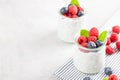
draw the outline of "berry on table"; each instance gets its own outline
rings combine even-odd
[[[76,15],[72,15],[71,18],[78,18],[78,16]]]
[[[106,47],[106,54],[111,55],[115,53],[114,49],[110,46],[108,44]]]
[[[113,74],[111,75],[110,75],[108,80],[119,80],[117,76],[118,75]]]
[[[120,32],[120,26],[117,25],[112,27],[112,32],[119,34]]]
[[[89,43],[88,41],[87,47],[90,48],[96,48],[96,44],[94,42],[90,41]]]
[[[107,38],[107,41],[106,45],[110,45],[111,41],[110,42],[110,38]]]
[[[97,47],[99,47],[103,45],[103,43],[99,40],[98,39],[95,43]]]
[[[118,39],[118,34],[116,33],[112,33],[110,37],[110,41],[112,42],[116,42]]]
[[[89,36],[88,39],[88,43],[89,41],[96,42],[97,41],[97,37],[95,36]]]
[[[64,14],[68,12],[68,8],[66,7],[64,7],[60,9],[60,13],[63,14]]]
[[[110,76],[112,73],[112,69],[109,67],[105,67],[104,71],[106,75]]]
[[[68,12],[71,14],[76,15],[78,11],[76,6],[74,5],[70,5],[68,8]]]
[[[120,52],[120,41],[117,41],[116,43],[116,47]]]
[[[91,78],[90,77],[86,77],[82,80],[91,80]]]
[[[78,17],[79,15],[79,17],[85,14],[84,13],[83,11],[79,11],[77,14]]]
[[[94,27],[90,29],[89,34],[90,36],[94,36],[98,37],[99,33],[98,29],[95,27]]]
[[[78,38],[78,42],[79,44],[87,42],[87,38],[85,36],[81,36]]]

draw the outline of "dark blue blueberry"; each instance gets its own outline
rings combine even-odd
[[[74,4],[69,4],[68,7],[69,9],[69,5],[70,6]]]
[[[110,67],[106,67],[104,70],[105,74],[107,75],[111,75],[112,73],[112,71]]]
[[[66,7],[64,7],[60,9],[60,13],[63,14],[64,14],[68,12],[68,8]]]
[[[91,80],[91,78],[90,77],[86,77],[82,80]]]
[[[87,45],[88,47],[89,48],[96,48],[96,44],[94,42],[90,41],[90,43],[89,41]]]
[[[83,11],[80,11],[77,13],[78,17],[79,17],[85,14],[84,13]]]
[[[104,44],[100,41],[98,39],[95,43],[97,47],[99,47]]]

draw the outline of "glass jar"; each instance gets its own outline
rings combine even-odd
[[[70,18],[66,17],[61,14],[59,14],[58,27],[58,37],[62,40],[66,42],[73,43],[74,43],[74,37],[76,33],[80,30],[80,28],[85,26],[85,13],[83,16],[76,18]]]
[[[77,46],[77,48],[73,57],[73,61],[76,68],[80,71],[84,73],[93,74],[95,74],[99,72],[104,68],[105,60],[105,49],[106,39],[102,46],[99,47],[94,49],[91,49],[83,47],[80,45],[79,45],[77,41],[79,36],[76,36],[75,38],[75,42]]]

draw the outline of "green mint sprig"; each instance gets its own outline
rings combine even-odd
[[[82,36],[89,37],[89,31],[85,29],[82,29],[80,32],[81,37]]]
[[[98,40],[102,41],[103,42],[104,42],[107,36],[107,31],[105,31],[101,32],[102,33],[98,36]]]
[[[71,0],[70,4],[77,5],[75,6],[80,6],[79,1],[77,0]]]

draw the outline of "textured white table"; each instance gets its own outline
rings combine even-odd
[[[73,55],[74,49],[74,44],[68,44],[61,41],[57,38],[56,30],[57,28],[57,13],[58,9],[69,2],[68,0],[63,1],[61,0],[58,1],[54,0],[51,1],[49,0],[0,0],[0,80],[53,80],[53,76],[52,75],[54,71],[68,59]],[[120,0],[96,0],[98,1],[93,0],[89,1],[90,0],[81,0],[85,5],[83,6],[87,8],[86,22],[88,27],[91,26],[95,26],[99,27],[105,23],[119,7],[120,2],[118,1]]]

